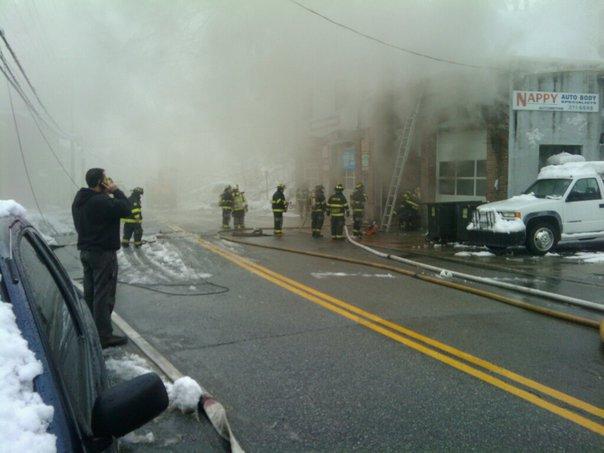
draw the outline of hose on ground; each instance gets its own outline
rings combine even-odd
[[[405,269],[388,265],[350,258],[321,253],[270,245],[253,243],[219,234],[221,238],[230,242],[262,248],[276,250],[303,255],[316,257],[386,270],[403,275],[438,285],[458,290],[500,302],[529,311],[595,329],[600,329],[600,322],[590,319],[542,307],[488,291],[466,285],[445,280]],[[387,258],[387,254],[377,252],[378,256],[382,256]]]

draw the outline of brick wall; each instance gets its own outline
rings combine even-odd
[[[496,118],[489,118],[487,125],[487,188],[486,197],[487,201],[493,201],[502,200],[507,198],[508,179],[508,128],[507,115],[503,115]]]

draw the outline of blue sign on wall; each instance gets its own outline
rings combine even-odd
[[[345,150],[344,150],[342,154],[343,166],[344,170],[349,171],[354,171],[356,166],[356,162],[355,160],[356,154],[356,150],[353,148],[349,148]]]

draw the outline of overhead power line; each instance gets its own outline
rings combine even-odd
[[[379,38],[375,37],[335,20],[316,11],[295,0],[288,0],[292,3],[310,13],[319,17],[332,24],[372,41],[408,54],[426,59],[437,62],[476,69],[502,70],[502,68],[466,63],[444,58],[438,57],[403,47],[385,41]]]
[[[54,227],[48,220],[44,214],[42,210],[38,199],[34,189],[31,177],[27,163],[25,157],[22,145],[21,135],[19,130],[14,108],[11,91],[11,87],[9,86],[7,80],[7,87],[9,96],[9,100],[15,129],[17,137],[20,154],[27,180],[36,206],[43,220],[57,233],[56,229]]]
[[[44,121],[39,114],[29,99],[23,91],[19,83],[4,57],[0,49],[0,61],[4,64],[0,66],[0,70],[7,80],[9,92],[9,96],[11,85],[22,99],[31,115],[33,121],[53,156],[67,177],[76,188],[78,187],[77,183],[69,173],[55,151],[46,135],[41,128],[39,121]],[[11,98],[11,108],[12,106],[12,96]]]
[[[38,94],[38,93],[24,69],[12,47],[8,41],[3,30],[0,28],[0,37],[9,51],[12,57],[31,90],[39,104],[53,124],[58,130],[62,135],[68,136],[58,123],[50,113]]]

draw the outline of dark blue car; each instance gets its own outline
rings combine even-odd
[[[0,217],[0,298],[12,304],[18,326],[31,349],[42,363],[44,372],[34,380],[34,387],[46,404],[54,407],[54,417],[48,431],[57,437],[57,452],[75,452],[116,451],[116,439],[141,426],[161,413],[167,407],[168,401],[164,385],[156,374],[150,373],[108,389],[104,360],[97,332],[88,308],[56,256],[33,226],[19,217]]]

